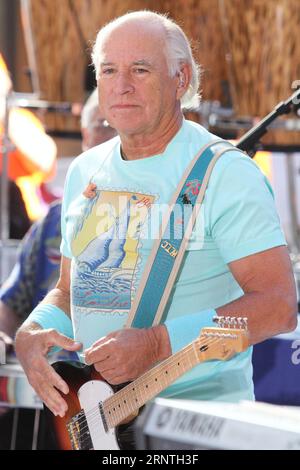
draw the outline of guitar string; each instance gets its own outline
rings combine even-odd
[[[88,416],[91,426],[95,422],[95,418],[99,418],[99,410],[98,406],[93,408],[86,413],[85,417],[78,418],[76,421],[80,426],[80,423],[87,422],[87,418]],[[205,343],[209,346],[211,346],[215,344],[219,341],[219,338],[212,338],[208,340],[204,340],[204,338],[199,340],[200,343],[201,341]],[[191,344],[183,351],[183,355],[187,355],[194,347],[194,346],[195,345]],[[147,379],[153,378],[153,374],[154,376],[157,371],[153,371],[150,375],[147,376]],[[88,424],[86,424],[80,428],[81,432],[85,430],[85,429],[89,427]],[[117,402],[119,401],[117,396],[119,392],[115,392],[117,393],[111,397],[110,398],[116,397],[114,401]],[[169,367],[173,368],[177,366],[177,364],[173,364]],[[143,381],[145,384],[145,379],[143,379],[139,385],[143,385]],[[172,355],[168,362],[171,362]],[[121,392],[125,389],[121,389],[120,392]],[[84,441],[85,441],[89,438],[85,438]],[[185,359],[182,356],[182,360]],[[123,418],[126,419],[126,417]]]
[[[121,389],[112,396],[107,399],[103,402],[104,406],[106,401],[109,400],[112,409],[114,403],[115,405],[119,400],[119,392],[126,393],[126,388],[130,389],[132,383],[126,386],[122,389]],[[139,382],[137,386],[141,386],[151,379],[156,375],[158,371],[154,367],[151,373],[147,374],[147,378],[141,379],[135,379]],[[85,417],[79,418],[76,422],[80,423],[81,420],[84,421],[86,420],[86,417],[91,417],[96,412],[98,417],[99,410],[98,405],[90,410],[85,415]],[[218,342],[220,338],[212,338],[205,341],[204,339],[200,340],[210,346]],[[194,348],[193,344],[189,344],[186,348],[182,353],[182,355],[186,355],[191,352]],[[165,366],[168,367],[169,363],[173,361],[174,356],[172,356],[166,360]],[[173,367],[178,365],[176,363],[170,366]],[[157,366],[159,367],[162,363]]]
[[[98,421],[99,417],[99,411],[97,414],[92,417],[89,423],[81,428],[81,431],[86,429],[89,430],[89,426],[92,426]],[[206,343],[213,344],[217,343],[220,340],[217,338],[213,338],[209,341],[206,341]],[[82,444],[86,444],[88,440],[90,442],[91,439],[90,436],[89,437],[83,438],[80,440]],[[188,351],[184,351],[184,353],[188,352],[190,349],[189,347]],[[173,364],[172,367],[176,366],[176,364]],[[126,417],[122,418],[125,419],[126,419]],[[96,420],[94,419],[97,418]],[[115,427],[118,425],[114,426]]]
[[[81,430],[82,431],[86,429],[87,429],[89,433],[89,425],[92,426],[98,421],[99,417],[99,410],[98,413],[96,415],[92,416],[90,422],[82,427]],[[220,340],[217,338],[213,338],[209,341],[205,341],[205,343],[209,343],[211,345],[215,344]],[[88,440],[90,442],[91,439],[90,436],[88,436],[84,438],[79,439],[82,444],[86,444]],[[188,352],[190,349],[189,347],[188,350],[184,351],[184,353]],[[174,364],[170,367],[172,367],[176,366],[176,364]],[[192,344],[189,346],[193,346]],[[126,419],[125,417],[122,419]],[[115,428],[117,426],[116,424]]]
[[[99,417],[99,410],[97,406],[93,409],[97,411],[93,413],[91,409],[87,414],[88,414],[90,418],[89,422],[88,424],[86,418],[81,418],[81,421],[87,422],[81,427],[80,425],[80,432],[85,432],[87,429],[88,433],[91,425],[92,426],[98,421]],[[81,437],[80,440],[80,445],[84,445],[88,442],[90,442],[90,436],[85,436],[87,437]],[[193,348],[193,344],[189,345],[185,351],[183,351],[183,355],[185,355],[190,352],[191,348]],[[170,368],[168,369],[176,367],[176,364],[172,364]],[[184,360],[184,358],[181,359]]]
[[[118,400],[118,396],[119,392],[123,392],[127,389],[125,388],[132,386],[132,383],[126,386],[122,389],[121,389],[117,392],[111,397],[108,398],[112,404],[112,402],[117,402]],[[153,374],[155,376],[157,372],[158,371],[153,369],[160,366],[163,363],[161,363],[157,366],[153,367],[151,374],[149,370],[148,374],[146,371],[147,376],[147,380],[151,378],[152,378]],[[188,353],[194,348],[193,344],[189,344],[191,345],[187,345],[187,346],[181,354],[189,352]],[[166,359],[165,365],[167,366],[167,362],[169,363],[173,361],[174,355]],[[94,410],[98,410],[98,406],[90,410],[86,415],[86,416],[91,414],[90,413]],[[144,379],[140,380],[141,384],[146,380]],[[106,399],[103,404],[105,405]],[[76,422],[80,421],[80,419]],[[135,380],[139,380],[139,377],[138,379]]]
[[[162,362],[155,366],[147,372],[142,375],[142,376],[138,378],[133,382],[136,382],[136,387],[142,386],[144,385],[157,374],[162,367],[163,363]],[[109,403],[110,401],[111,406],[119,401],[118,394],[120,391],[120,395],[128,390],[132,388],[133,384],[132,382],[124,387],[119,391],[109,398]],[[197,347],[193,342],[185,347],[182,351],[177,352],[182,355],[188,353],[196,347]],[[166,359],[164,363],[165,367],[168,367],[174,360],[174,355],[173,355]],[[198,340],[201,348],[203,341],[210,344],[213,338],[205,341],[202,338]],[[178,361],[180,357],[179,355]],[[172,364],[175,365],[177,364]]]

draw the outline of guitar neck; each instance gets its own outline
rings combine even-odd
[[[194,342],[148,371],[131,383],[104,401],[103,406],[104,417],[109,428],[115,427],[121,423],[127,418],[136,412],[148,401],[154,397],[166,388],[177,379],[196,365],[199,361],[198,355],[196,354]]]

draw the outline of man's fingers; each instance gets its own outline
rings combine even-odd
[[[94,362],[94,367],[99,373],[104,374],[110,371],[115,370],[112,364],[106,364],[103,362],[96,362],[95,364]]]
[[[51,386],[55,387],[63,393],[68,395],[69,391],[69,388],[67,384],[55,371],[45,358],[41,358],[40,360],[34,363],[31,369],[28,374],[29,378],[35,387],[35,383],[41,382],[45,382]]]
[[[123,378],[124,377],[117,374],[119,373],[114,370],[111,371],[103,375],[103,379],[104,377],[106,381],[112,385],[117,385],[121,384],[125,382],[125,379]]]
[[[107,345],[107,343],[103,343],[103,344],[95,346],[93,346],[89,348],[84,351],[86,364],[89,365],[93,364],[96,362],[106,361],[110,356],[110,351]]]
[[[52,329],[45,330],[37,329],[36,331],[26,330],[19,332],[17,336],[17,351],[19,359],[31,385],[49,409],[57,415],[64,416],[67,409],[67,404],[61,395],[69,393],[69,388],[66,382],[59,376],[48,362],[46,356],[52,346],[58,346],[68,350],[75,351],[81,349],[82,345],[63,335]]]
[[[59,392],[60,391],[66,395],[69,391],[69,387],[64,381],[54,370],[45,360],[46,366],[43,370],[38,373],[38,385],[36,389],[38,394],[51,411],[55,412],[63,417],[67,409],[67,405],[65,401]]]
[[[69,388],[66,382],[56,373],[52,367],[50,367],[48,371],[47,369],[47,382],[55,387],[60,391],[65,394],[68,394],[69,392]]]
[[[59,392],[66,394],[69,392],[69,388],[67,384],[54,370],[48,363],[46,359],[41,360],[35,368],[31,370],[28,376],[31,384],[41,399],[52,412],[56,415],[64,416],[67,409],[67,404]]]
[[[72,339],[67,337],[67,336],[61,334],[55,330],[45,330],[45,331],[48,335],[49,340],[51,344],[49,345],[54,346],[58,346],[70,351],[76,351],[81,349],[82,348],[82,344],[78,342],[76,342]]]
[[[110,334],[103,337],[98,340],[94,343],[88,348],[84,351],[84,355],[86,364],[90,365],[96,362],[100,361],[105,360],[110,356],[111,352],[115,347],[115,337]]]
[[[38,394],[41,399],[50,410],[56,415],[63,417],[67,409],[67,405],[65,401],[61,396],[59,392],[53,387],[48,384],[45,381],[40,383],[36,390]]]

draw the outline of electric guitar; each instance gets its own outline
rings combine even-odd
[[[211,327],[202,329],[201,334],[197,339],[179,351],[149,370],[132,382],[125,385],[110,386],[92,366],[86,366],[78,362],[58,362],[52,365],[56,371],[68,384],[70,391],[68,395],[64,397],[68,406],[67,414],[62,418],[56,416],[46,409],[46,413],[51,422],[50,426],[54,432],[56,448],[67,450],[112,450],[133,448],[133,420],[139,413],[140,408],[185,373],[201,362],[212,360],[229,360],[234,354],[244,351],[249,345],[245,319],[232,319],[225,318],[232,326],[232,321],[238,322],[239,328]]]

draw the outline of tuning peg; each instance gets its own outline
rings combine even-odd
[[[222,328],[224,325],[225,317],[223,316],[214,316],[213,318],[213,322],[217,323],[218,327]]]
[[[236,328],[248,330],[248,320],[246,317],[220,316],[214,316],[213,318],[213,322],[217,323],[218,327],[223,328],[231,328],[235,329]]]
[[[248,328],[248,321],[247,317],[238,317],[237,320],[238,324],[240,329],[244,329],[247,330]]]

